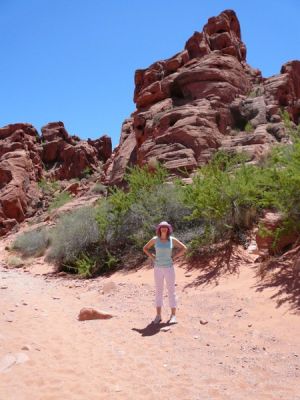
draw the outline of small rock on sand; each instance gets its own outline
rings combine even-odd
[[[89,320],[100,319],[109,319],[113,317],[113,315],[108,313],[104,311],[97,310],[93,308],[83,307],[80,311],[78,318],[79,321]]]
[[[200,324],[205,325],[209,322],[208,321],[203,319],[200,319]]]

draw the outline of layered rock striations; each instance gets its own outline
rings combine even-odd
[[[112,150],[110,137],[104,136],[97,140],[83,141],[76,137],[68,134],[62,122],[53,122],[43,127],[41,137],[32,125],[23,123],[9,125],[0,129],[0,237],[26,218],[32,216],[41,205],[39,188],[37,183],[44,177],[51,179],[68,179],[81,177],[85,170],[97,170],[100,162],[105,162],[111,155]]]
[[[246,63],[246,47],[241,38],[240,24],[234,11],[226,10],[218,16],[209,19],[202,32],[196,32],[186,43],[184,50],[169,59],[156,62],[146,69],[136,71],[134,100],[138,109],[123,123],[120,143],[106,164],[106,182],[110,184],[121,184],[127,165],[144,165],[154,159],[162,163],[171,171],[177,172],[181,169],[192,171],[198,166],[206,163],[217,149],[223,149],[227,151],[245,151],[250,162],[254,162],[266,153],[273,143],[288,140],[280,114],[280,110],[283,106],[297,123],[300,115],[300,94],[299,90],[300,72],[300,61],[292,61],[283,66],[279,75],[265,79],[259,70],[253,68]]]

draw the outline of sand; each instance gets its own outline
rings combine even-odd
[[[155,315],[153,273],[151,266],[145,265],[134,271],[125,269],[110,276],[87,280],[50,275],[52,267],[44,263],[42,258],[33,261],[24,268],[13,269],[6,266],[5,241],[2,240],[0,262],[0,400],[83,400],[118,399],[158,400],[162,399],[201,400],[209,399],[252,400],[300,400],[300,331],[299,300],[280,302],[280,287],[264,289],[256,275],[258,267],[254,256],[241,249],[232,254],[226,268],[217,263],[192,269],[184,264],[176,264],[178,302],[178,325],[168,325],[169,311],[166,295],[163,313],[163,322],[157,326],[152,325],[151,321]],[[77,317],[81,307],[93,307],[113,314],[113,318],[104,320],[78,321]]]

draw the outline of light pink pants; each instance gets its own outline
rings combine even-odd
[[[170,308],[176,308],[177,302],[175,291],[175,272],[174,267],[154,267],[154,276],[156,291],[155,299],[156,307],[163,307],[163,298],[164,278],[166,282],[168,293],[169,304]]]

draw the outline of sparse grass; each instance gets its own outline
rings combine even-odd
[[[44,194],[51,195],[60,189],[60,185],[58,181],[55,181],[47,180],[44,178],[42,178],[38,183],[38,185],[41,190]]]
[[[8,256],[7,262],[8,266],[14,268],[19,268],[23,266],[24,265],[24,261],[19,257],[15,256],[10,256],[9,258]]]
[[[72,197],[70,193],[68,192],[61,192],[56,196],[50,204],[49,207],[49,211],[51,211],[62,206],[71,200],[72,200]]]

